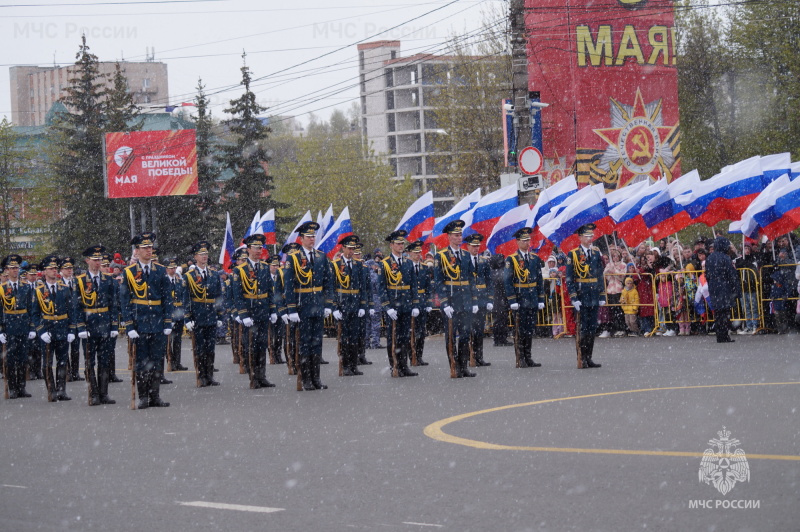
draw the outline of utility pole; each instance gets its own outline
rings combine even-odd
[[[512,100],[514,104],[514,120],[517,143],[517,153],[526,147],[531,145],[530,126],[530,114],[528,98],[528,74],[527,39],[525,23],[525,0],[510,0],[510,21],[512,56]]]

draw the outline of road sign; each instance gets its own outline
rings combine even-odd
[[[542,188],[542,175],[532,175],[530,176],[525,176],[519,177],[518,184],[518,190],[521,192],[526,192],[534,190],[538,190]]]
[[[519,167],[522,172],[528,175],[533,175],[540,171],[542,167],[543,159],[542,153],[537,148],[529,146],[523,149],[520,154],[518,159],[519,163]]]

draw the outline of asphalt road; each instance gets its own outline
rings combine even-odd
[[[171,408],[130,411],[130,387],[122,344],[117,357],[124,383],[110,385],[117,405],[86,407],[85,383],[67,384],[73,402],[47,404],[42,380],[28,384],[32,399],[0,401],[0,531],[66,530],[269,531],[322,530],[457,531],[800,530],[800,354],[796,336],[736,337],[736,343],[720,345],[705,337],[597,340],[595,356],[602,369],[576,370],[573,340],[534,340],[534,357],[543,368],[513,369],[513,347],[495,348],[486,340],[487,368],[476,368],[477,378],[450,380],[442,337],[429,338],[425,356],[432,365],[418,369],[420,377],[391,379],[384,350],[368,350],[364,377],[336,377],[335,344],[326,338],[323,377],[330,390],[298,393],[284,366],[270,366],[266,374],[278,387],[249,391],[247,379],[232,363],[229,346],[217,346],[220,387],[195,389],[193,372],[169,373],[175,384],[162,386],[162,398],[173,403]],[[746,453],[750,479],[736,483],[726,495],[699,480],[701,456],[724,425]],[[489,409],[498,409],[445,422],[452,417]],[[184,342],[183,363],[192,359]]]

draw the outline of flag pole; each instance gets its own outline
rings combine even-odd
[[[796,265],[797,263],[797,259],[795,249],[793,242],[792,235],[791,237],[791,232],[787,233],[787,234],[790,244],[791,250],[792,248],[793,258]]]

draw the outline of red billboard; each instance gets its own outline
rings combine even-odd
[[[680,139],[674,17],[672,0],[526,0],[526,25],[529,37],[528,46],[529,91],[539,91],[541,102],[551,104],[545,109],[534,111],[542,121],[544,166],[543,177],[548,185],[574,172],[580,184],[603,183],[608,191],[648,178],[671,180],[680,176]]]
[[[163,130],[156,131],[118,132],[106,134],[104,146],[105,180],[106,198],[124,198],[198,194],[198,184],[195,130]]]

